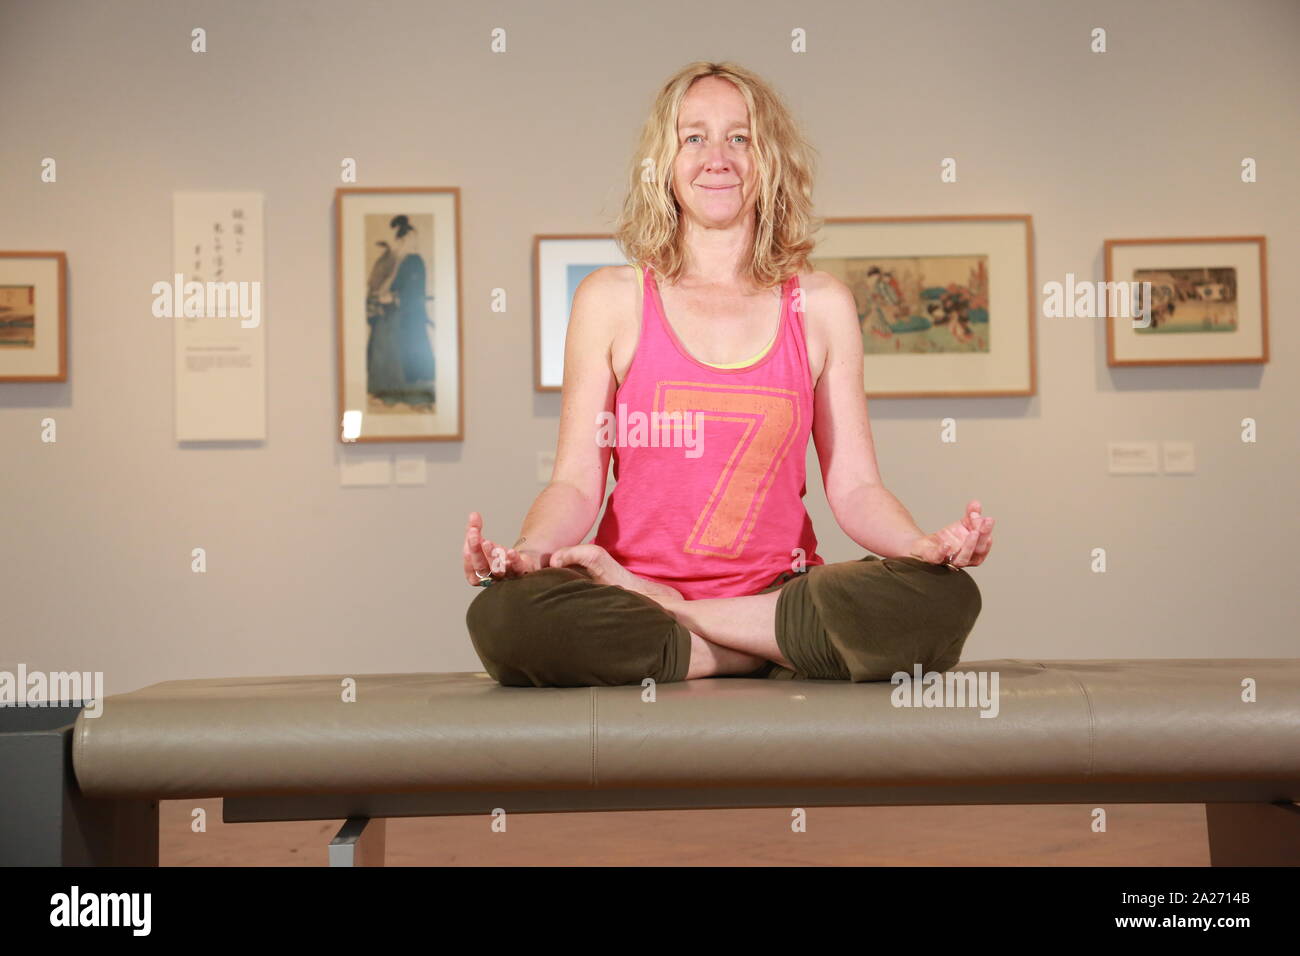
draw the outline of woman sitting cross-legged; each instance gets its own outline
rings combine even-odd
[[[734,64],[695,63],[665,84],[645,124],[617,237],[631,265],[597,269],[576,290],[566,338],[561,423],[553,477],[527,514],[519,540],[509,549],[484,536],[480,514],[470,514],[463,547],[465,580],[485,587],[467,610],[468,632],[486,671],[501,684],[525,686],[618,685],[724,676],[875,681],[899,672],[946,670],[955,665],[981,608],[980,592],[967,570],[989,554],[993,522],[972,499],[959,520],[926,535],[880,480],[864,394],[862,333],[852,292],[839,279],[812,269],[811,152],[777,95],[757,76]],[[842,530],[871,554],[856,561],[825,564],[804,505],[806,441],[815,440],[829,505]],[[601,511],[611,455],[617,481],[593,541],[581,544]]]

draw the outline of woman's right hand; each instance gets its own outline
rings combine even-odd
[[[480,587],[480,581],[489,574],[496,580],[515,578],[542,568],[541,554],[532,551],[501,547],[482,535],[482,518],[478,512],[470,512],[463,550],[465,576],[468,584]]]

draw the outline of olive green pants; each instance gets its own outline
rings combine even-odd
[[[804,573],[786,572],[760,594],[779,589],[775,620],[777,645],[794,670],[769,662],[752,673],[737,676],[776,679],[882,681],[899,671],[945,671],[955,665],[982,606],[979,589],[967,571],[908,557],[883,559],[869,555],[861,560],[809,567]],[[487,673],[504,686],[585,686],[639,684],[648,677],[662,683],[685,680],[691,658],[691,632],[651,598],[616,586],[597,584],[583,568],[567,567],[546,569],[488,585],[471,603],[466,617],[472,643]]]

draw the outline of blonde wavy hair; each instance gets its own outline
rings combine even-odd
[[[652,265],[670,283],[680,277],[685,265],[682,220],[672,181],[678,148],[677,123],[682,100],[695,80],[716,75],[734,84],[748,105],[752,156],[757,179],[753,240],[744,269],[752,283],[761,290],[773,287],[804,268],[816,243],[812,236],[825,221],[812,213],[812,186],[816,151],[801,134],[790,112],[776,91],[758,75],[734,63],[697,61],[682,68],[667,81],[654,100],[629,171],[629,189],[616,227],[615,240],[629,261],[640,266]]]

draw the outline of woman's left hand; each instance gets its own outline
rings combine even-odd
[[[972,500],[967,506],[964,518],[949,525],[936,533],[920,537],[912,543],[911,556],[936,564],[948,564],[955,567],[977,566],[985,560],[991,548],[991,535],[994,519],[982,516],[979,500]]]

